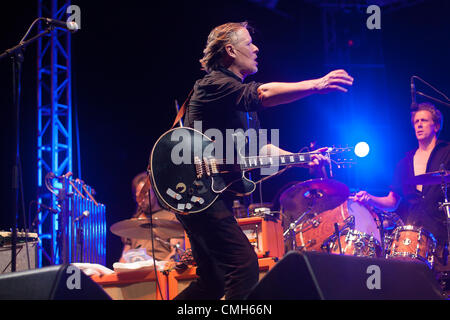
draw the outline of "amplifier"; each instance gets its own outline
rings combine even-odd
[[[268,216],[259,216],[257,217],[252,217],[236,219],[239,225],[253,246],[259,259],[267,257],[282,258],[285,252],[283,237],[283,232],[281,220]],[[190,249],[190,241],[185,231],[185,250]]]
[[[254,248],[258,258],[269,257],[274,257],[281,258],[284,254],[283,230],[282,227],[281,220],[265,216],[253,217],[237,219],[238,223]]]
[[[36,233],[30,233],[26,234],[23,232],[17,232],[16,257],[16,271],[23,271],[36,268],[37,257],[37,251],[38,237]],[[11,232],[4,231],[0,231],[0,274],[2,273],[11,272]],[[27,236],[28,250],[27,254],[27,248],[25,240]]]

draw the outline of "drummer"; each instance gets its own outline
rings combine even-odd
[[[381,210],[390,211],[396,210],[405,223],[405,224],[423,228],[434,235],[437,241],[437,258],[434,263],[437,271],[442,268],[449,269],[447,262],[448,258],[446,215],[444,211],[439,209],[439,202],[443,202],[443,193],[439,184],[429,185],[414,185],[405,183],[410,179],[418,175],[441,170],[443,165],[445,170],[450,170],[450,145],[447,141],[437,140],[443,124],[443,118],[441,112],[429,103],[420,103],[411,113],[411,121],[418,143],[418,148],[407,152],[405,157],[397,164],[389,194],[383,197],[377,197],[365,191],[358,192],[355,196],[356,201],[369,204]]]
[[[147,218],[151,215],[154,218],[175,223],[180,226],[174,236],[173,231],[169,236],[165,229],[156,227],[153,230],[154,240],[153,238],[155,259],[161,261],[177,260],[177,256],[180,255],[184,248],[184,234],[183,229],[173,213],[162,209],[159,204],[148,179],[147,173],[144,172],[137,175],[132,181],[132,188],[133,196],[137,205],[136,213],[131,217],[137,219]],[[152,242],[149,231],[149,239],[132,239],[122,238],[124,246],[120,262],[125,262],[124,254],[131,249],[136,249],[143,248],[147,250],[147,255],[152,256]],[[149,204],[149,191],[151,200]]]

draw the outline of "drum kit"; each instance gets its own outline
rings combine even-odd
[[[110,227],[110,231],[117,236],[128,239],[139,241],[134,244],[140,247],[144,247],[151,250],[154,242],[155,248],[165,248],[158,251],[165,251],[169,248],[179,249],[183,251],[179,244],[184,242],[184,229],[180,223],[171,212],[159,208],[149,216],[141,214],[137,217],[117,222]],[[143,185],[136,195],[136,201],[141,209],[151,205],[154,210],[152,199],[155,197],[151,188],[150,181],[147,176]],[[173,239],[177,240],[178,244],[174,245],[169,242]],[[153,243],[142,242],[150,239]],[[161,253],[156,252],[159,256]]]
[[[385,212],[359,202],[355,201],[346,185],[338,181],[330,179],[314,179],[292,185],[282,193],[279,199],[284,229],[284,239],[288,250],[329,252],[327,253],[366,257],[407,260],[408,261],[423,261],[431,269],[435,260],[436,240],[433,234],[424,229],[410,225],[404,225],[400,217],[393,212]],[[442,176],[434,172],[415,177],[407,183],[424,185],[442,183]],[[445,174],[445,182],[448,184],[450,175]]]
[[[315,179],[293,184],[279,195],[280,211],[282,217],[284,242],[288,250],[327,252],[333,254],[339,254],[366,257],[420,261],[432,268],[435,258],[436,240],[432,233],[422,228],[404,224],[399,216],[393,212],[385,212],[361,203],[354,200],[348,188],[344,183],[331,179]],[[176,221],[170,221],[153,217],[152,222],[148,219],[129,219],[114,224],[110,229],[112,233],[122,237],[137,239],[149,239],[152,226],[165,239],[181,236],[182,226]],[[450,183],[450,173],[438,171],[416,176],[406,183],[417,185],[444,184]],[[237,218],[241,217],[243,210],[235,201],[233,209]],[[251,211],[252,215],[267,214],[256,205]],[[447,211],[449,206],[445,189],[445,201],[442,205]],[[272,208],[266,208],[270,213]]]
[[[117,222],[110,227],[110,231],[114,234],[123,238],[134,240],[132,249],[145,249],[149,252],[154,253],[156,259],[161,260],[166,259],[173,249],[173,257],[175,261],[178,261],[181,255],[185,252],[184,247],[184,230],[181,224],[174,218],[172,213],[164,210],[159,210],[150,218],[143,217],[129,219]],[[154,245],[155,251],[152,250]]]

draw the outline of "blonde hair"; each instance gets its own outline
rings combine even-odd
[[[214,28],[210,33],[208,37],[205,49],[203,51],[204,56],[200,61],[203,70],[209,73],[212,71],[217,69],[222,66],[222,58],[226,55],[225,46],[229,44],[233,44],[237,41],[236,33],[239,29],[244,28],[251,31],[251,27],[247,24],[249,23],[245,21],[243,22],[233,23],[229,23],[223,24]]]
[[[411,123],[414,128],[414,118],[417,112],[422,110],[429,111],[432,117],[432,119],[435,125],[438,126],[438,131],[436,135],[436,137],[438,137],[442,129],[443,125],[443,117],[441,112],[432,104],[428,102],[424,102],[417,105],[417,106],[411,113]]]

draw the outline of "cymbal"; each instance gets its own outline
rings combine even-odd
[[[298,183],[292,186],[282,193],[280,197],[280,203],[283,207],[283,211],[295,219],[302,214],[309,210],[318,213],[335,208],[344,202],[349,197],[349,188],[344,183],[331,179],[314,179]]]
[[[446,183],[450,183],[450,171],[444,170],[442,171],[436,171],[423,174],[415,176],[406,181],[407,184],[418,185],[428,185],[441,184],[442,182]]]
[[[117,236],[134,239],[151,239],[151,229],[153,226],[153,231],[154,235],[162,239],[179,238],[184,237],[184,230],[182,226],[178,221],[162,219],[153,216],[152,219],[147,218],[129,219],[118,222],[114,224],[110,227],[110,231]]]

